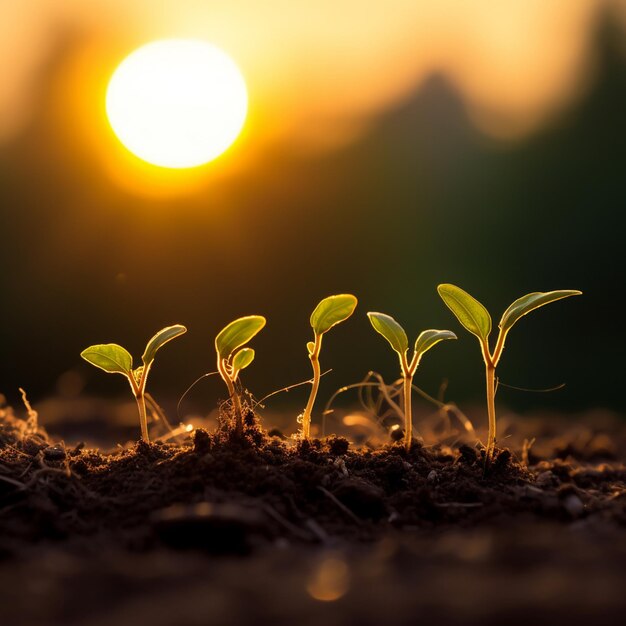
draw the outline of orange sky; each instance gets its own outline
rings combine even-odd
[[[27,124],[38,101],[38,91],[46,61],[62,44],[63,34],[70,34],[83,43],[74,51],[81,71],[72,74],[76,91],[80,83],[94,86],[81,105],[88,111],[97,106],[98,90],[121,58],[144,42],[163,37],[204,37],[226,50],[237,62],[247,79],[251,98],[250,137],[260,145],[270,142],[287,142],[292,148],[308,150],[339,146],[357,135],[377,114],[399,102],[435,71],[446,75],[463,94],[471,118],[485,132],[506,137],[528,132],[563,108],[584,86],[594,61],[586,51],[600,12],[609,5],[626,16],[626,0],[440,0],[436,1],[390,0],[365,7],[359,0],[318,0],[313,2],[234,0],[207,2],[203,0],[61,0],[0,0],[0,143],[9,139]]]

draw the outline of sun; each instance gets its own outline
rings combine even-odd
[[[172,39],[152,42],[139,48],[123,60],[111,77],[106,94],[106,111],[111,127],[124,146],[139,158],[152,164],[168,168],[189,168],[202,165],[218,157],[234,142],[244,125],[248,106],[248,97],[244,78],[234,62],[225,52],[210,44],[199,40]]]

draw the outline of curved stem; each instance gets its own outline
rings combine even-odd
[[[321,350],[322,336],[316,334],[313,351],[309,355],[313,371],[313,380],[310,395],[302,417],[302,431],[303,439],[308,440],[310,437],[310,429],[312,412],[314,404],[319,388],[321,372],[319,361],[319,354]]]
[[[228,384],[229,392],[231,396],[233,403],[235,411],[235,430],[238,435],[243,435],[243,418],[241,402],[238,394],[236,390],[233,382],[228,378]]]
[[[243,419],[241,403],[240,399],[230,375],[227,369],[225,360],[218,357],[218,370],[228,389],[229,395],[233,404],[235,415],[235,430],[238,435],[243,435]]]

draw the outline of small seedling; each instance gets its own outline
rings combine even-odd
[[[237,319],[230,323],[217,335],[215,342],[218,372],[227,386],[235,413],[235,430],[238,435],[243,434],[243,417],[240,397],[235,387],[240,371],[249,366],[254,360],[255,352],[252,348],[244,347],[266,324],[266,320],[263,316],[253,315]]]
[[[388,341],[394,351],[398,354],[403,380],[403,388],[405,423],[404,443],[408,452],[410,448],[412,439],[412,413],[411,398],[412,380],[423,355],[440,341],[458,338],[453,332],[446,330],[429,329],[421,332],[416,341],[410,363],[407,356],[409,345],[406,333],[400,324],[391,316],[377,312],[368,312],[367,314],[374,329]]]
[[[486,455],[487,462],[492,458],[496,441],[496,416],[495,407],[496,379],[495,372],[503,351],[507,334],[518,320],[530,312],[549,303],[568,297],[583,294],[577,290],[560,290],[548,292],[536,292],[530,293],[514,301],[503,314],[499,324],[499,332],[495,347],[492,352],[489,343],[489,337],[492,327],[492,320],[489,313],[483,305],[462,289],[452,284],[440,284],[437,289],[444,302],[457,318],[463,327],[478,338],[486,370],[486,388],[489,428]]]
[[[81,357],[92,364],[108,373],[118,373],[124,375],[128,380],[137,403],[141,427],[142,440],[149,443],[145,397],[147,379],[157,351],[166,343],[183,334],[187,331],[186,327],[181,325],[174,325],[165,328],[156,333],[147,344],[142,357],[143,365],[133,369],[133,359],[129,352],[124,348],[116,344],[101,344],[90,346],[81,353]]]
[[[312,387],[308,401],[302,416],[302,437],[307,441],[310,437],[310,431],[312,411],[319,388],[321,372],[319,360],[323,335],[336,325],[346,320],[353,314],[358,302],[356,296],[349,294],[340,294],[327,297],[318,304],[311,315],[310,322],[314,335],[314,341],[307,342],[307,348],[313,371]]]

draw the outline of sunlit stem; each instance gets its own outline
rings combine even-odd
[[[217,364],[219,373],[226,384],[235,412],[235,430],[238,435],[243,435],[243,419],[241,403],[239,396],[235,388],[233,379],[232,379],[225,359],[222,359],[218,356]]]
[[[302,417],[302,435],[304,440],[310,439],[310,431],[312,411],[319,388],[321,374],[321,370],[319,362],[319,355],[321,350],[322,340],[322,335],[315,334],[315,339],[313,351],[309,355],[313,371],[313,377],[312,386],[308,401]]]
[[[504,333],[500,333],[493,356],[490,352],[488,344],[486,340],[481,343],[483,358],[485,363],[486,385],[486,390],[488,417],[488,436],[486,454],[487,463],[492,459],[495,448],[496,440],[496,411],[495,407],[496,379],[495,375],[497,363],[501,355],[504,344]]]
[[[491,365],[486,365],[486,387],[489,428],[487,446],[487,460],[491,460],[494,452],[496,440],[496,424],[495,401],[495,368]]]
[[[141,434],[142,440],[146,443],[150,443],[150,441],[147,424],[147,415],[145,399],[145,390],[147,379],[147,370],[144,370],[140,378],[139,382],[136,381],[132,372],[128,377],[129,382],[137,403],[138,410],[141,429]]]
[[[147,425],[147,416],[145,398],[145,396],[142,392],[140,395],[136,396],[136,400],[138,408],[140,419],[142,438],[144,442],[148,443],[150,442]]]
[[[417,367],[417,362],[415,356],[410,366],[408,362],[405,353],[400,358],[403,377],[403,391],[404,403],[405,425],[404,442],[407,453],[410,449],[412,440],[412,407],[411,396],[413,376]]]

